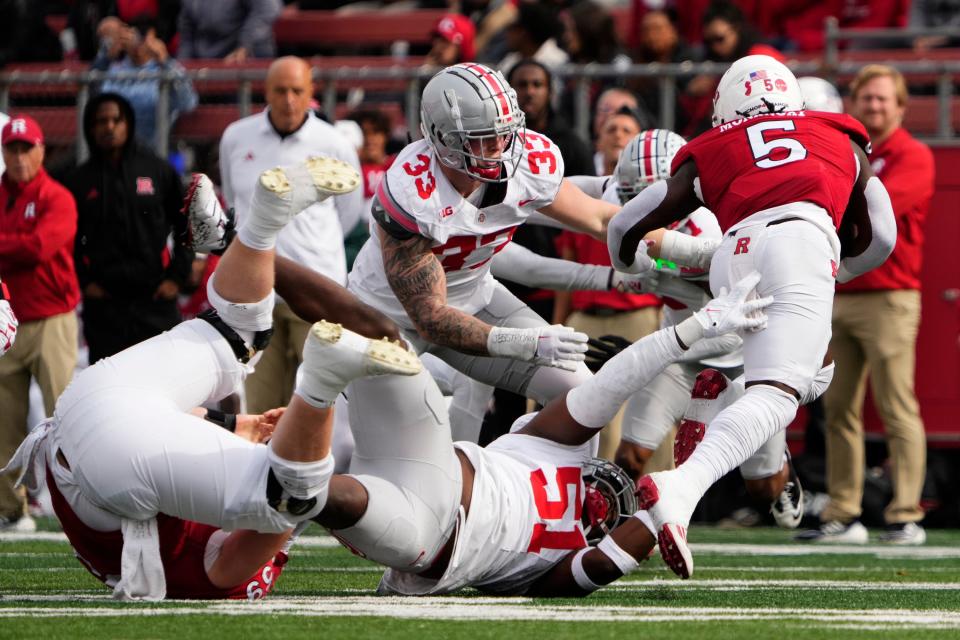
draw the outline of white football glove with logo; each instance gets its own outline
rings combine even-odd
[[[569,327],[558,325],[528,328],[493,327],[488,337],[487,346],[490,355],[496,357],[507,357],[575,372],[579,363],[584,361],[587,347],[588,336]]]
[[[739,333],[743,331],[760,331],[766,327],[767,317],[763,310],[773,302],[773,297],[746,300],[752,295],[756,295],[754,290],[761,278],[760,274],[754,271],[735,284],[729,293],[722,289],[720,295],[690,317],[675,326],[676,333],[681,342],[688,347],[701,338],[710,338],[729,333]]]
[[[6,299],[0,299],[0,357],[10,350],[14,343],[18,326],[18,321],[9,303]]]
[[[654,294],[669,297],[682,303],[691,308],[698,308],[703,305],[707,295],[703,289],[687,280],[667,272],[658,267],[640,275],[630,274],[614,271],[611,277],[611,290],[616,290],[622,293],[641,294]]]

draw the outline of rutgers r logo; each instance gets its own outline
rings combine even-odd
[[[26,133],[26,121],[23,119],[15,119],[11,121],[11,133],[20,133],[18,134]]]
[[[734,253],[734,255],[744,254],[749,252],[748,248],[750,241],[749,237],[738,238]]]

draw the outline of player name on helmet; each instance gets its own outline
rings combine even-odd
[[[806,115],[805,111],[801,110],[802,111],[787,111],[779,113],[761,113],[754,115],[737,119],[733,121],[719,125],[719,130],[722,132],[738,126],[745,122],[751,121],[755,119],[767,117],[805,117]]]

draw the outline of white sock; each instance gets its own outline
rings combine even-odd
[[[756,385],[747,388],[745,395],[723,410],[708,426],[703,440],[696,448],[688,460],[677,469],[677,473],[683,475],[683,480],[698,488],[701,496],[717,481],[727,473],[741,465],[757,451],[767,440],[779,431],[787,427],[796,414],[798,403],[793,395],[768,385]]]
[[[265,298],[257,302],[245,303],[237,303],[228,301],[217,292],[215,286],[216,272],[207,281],[207,293],[209,302],[226,324],[236,331],[248,346],[252,345],[255,332],[271,329],[273,322],[273,311],[275,303],[275,295],[272,290]]]
[[[262,250],[269,250],[275,248],[279,231],[265,229],[257,225],[252,224],[248,221],[243,224],[237,231],[237,239],[245,245],[253,249]]]
[[[320,460],[307,462],[291,461],[277,455],[271,444],[268,448],[268,460],[271,468],[280,484],[289,495],[304,500],[317,497],[319,508],[317,512],[322,509],[326,502],[330,479],[333,475],[334,461],[332,453]]]
[[[573,419],[585,427],[599,429],[608,423],[616,414],[624,402],[635,392],[646,385],[684,352],[677,341],[672,327],[667,327],[647,336],[610,359],[593,377],[570,391],[566,399],[567,407]]]

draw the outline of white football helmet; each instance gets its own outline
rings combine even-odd
[[[674,158],[681,147],[686,144],[685,139],[674,132],[664,129],[648,129],[636,135],[621,152],[614,173],[617,184],[617,193],[623,205],[653,183],[670,177],[670,169]]]
[[[793,73],[784,65],[770,56],[762,55],[752,55],[738,59],[722,76],[714,98],[713,126],[716,126],[742,118],[759,115],[801,110],[805,107],[800,87]]]
[[[523,144],[518,135],[524,127],[525,117],[518,104],[516,94],[500,72],[477,63],[463,63],[443,69],[426,84],[421,99],[421,131],[432,146],[443,164],[484,182],[502,182],[510,179],[515,173],[522,154]]]
[[[805,109],[835,113],[843,113],[844,108],[842,99],[836,88],[829,81],[813,76],[797,78],[805,103]]]

